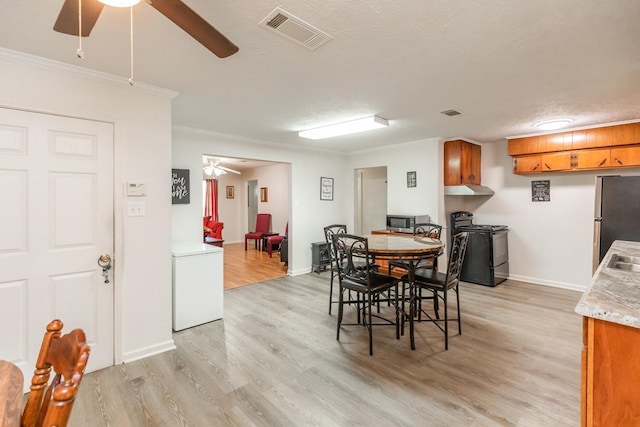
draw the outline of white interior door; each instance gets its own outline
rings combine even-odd
[[[30,382],[46,325],[57,317],[64,323],[63,332],[82,327],[92,348],[87,372],[113,365],[113,268],[109,273],[110,283],[106,283],[96,262],[102,253],[113,254],[113,128],[112,124],[0,108],[0,187],[2,191],[2,207],[0,213],[0,358],[14,362],[24,371],[26,383]]]

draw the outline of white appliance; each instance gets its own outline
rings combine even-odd
[[[223,317],[223,248],[198,242],[173,242],[172,247],[172,259],[173,329],[177,331],[219,319]]]

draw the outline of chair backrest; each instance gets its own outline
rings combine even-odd
[[[446,283],[448,287],[455,285],[459,280],[468,241],[468,232],[464,232],[456,234],[452,237],[451,246],[449,254],[449,261],[446,277]]]
[[[22,416],[21,427],[49,427],[54,426],[63,427],[67,424],[79,385],[81,381],[89,356],[90,348],[86,343],[85,333],[80,329],[75,329],[61,337],[61,332],[63,325],[61,321],[56,319],[47,325],[47,331],[44,336],[30,388],[30,392]],[[51,383],[47,388],[52,367],[56,375]]]
[[[271,221],[271,214],[263,213],[258,213],[256,219],[256,223],[255,232],[261,232],[266,233],[270,231]]]
[[[329,248],[330,256],[332,262],[339,258],[335,251],[335,248],[333,238],[333,234],[342,234],[347,233],[347,226],[344,224],[334,224],[324,227],[325,239],[327,244]]]
[[[339,256],[336,266],[338,271],[338,276],[340,280],[347,277],[351,280],[362,284],[368,286],[370,285],[370,274],[374,269],[372,268],[373,262],[372,258],[368,250],[368,239],[364,237],[345,233],[338,233],[332,235],[333,245],[336,252]]]
[[[429,223],[420,223],[415,225],[413,234],[416,236],[428,237],[440,240],[442,230],[442,226],[437,224]]]

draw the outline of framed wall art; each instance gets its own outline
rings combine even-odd
[[[172,169],[172,180],[171,178],[172,187],[171,191],[172,197],[172,204],[190,204],[189,179],[189,169]]]
[[[263,202],[268,202],[268,188],[266,187],[261,187],[260,190],[260,201]]]
[[[320,177],[320,200],[324,200],[333,201],[333,189],[334,179],[327,177]]]
[[[226,186],[226,198],[229,199],[234,199],[234,186]]]
[[[416,171],[410,171],[408,172],[407,173],[407,188],[412,188],[417,186],[417,175]]]
[[[550,180],[537,180],[531,182],[532,194],[532,202],[550,202]]]

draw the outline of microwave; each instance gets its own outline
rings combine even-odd
[[[416,224],[429,223],[431,222],[429,215],[421,215],[417,216],[413,215],[386,215],[386,229],[389,231],[396,232],[414,234],[414,229]]]

